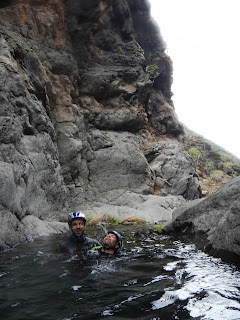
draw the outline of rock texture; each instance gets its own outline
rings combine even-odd
[[[195,241],[198,247],[215,256],[220,257],[224,260],[229,262],[233,262],[240,266],[240,177],[237,177],[229,182],[223,187],[214,193],[206,199],[200,201],[198,200],[193,201],[192,206],[187,208],[185,205],[174,212],[175,219],[163,229],[165,233],[172,234],[184,235]]]
[[[165,223],[171,220],[173,210],[190,200],[201,198],[201,189],[195,169],[195,164],[180,142],[184,133],[183,127],[178,121],[171,98],[172,62],[165,52],[166,47],[159,30],[150,15],[150,7],[147,0],[5,0],[0,3],[0,188],[1,249],[31,237],[63,230],[64,225],[52,222],[65,220],[67,211],[82,210],[90,217],[100,214],[110,214],[122,218],[135,215],[149,222],[155,221]]]
[[[169,221],[173,210],[188,199],[198,198],[202,194],[196,178],[194,164],[178,140],[183,132],[182,125],[178,122],[171,99],[172,69],[171,59],[165,54],[165,46],[158,28],[151,19],[149,3],[145,0],[131,1],[37,0],[12,0],[0,3],[0,75],[1,79],[0,96],[0,182],[1,226],[3,230],[0,244],[3,248],[27,237],[41,233],[38,228],[27,228],[38,220],[43,229],[48,226],[48,220],[61,220],[66,211],[81,209],[91,216],[102,213],[126,216],[135,214],[149,221]]]

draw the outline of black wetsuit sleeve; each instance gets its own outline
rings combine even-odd
[[[56,250],[59,253],[79,254],[77,255],[85,254],[89,249],[90,251],[93,247],[98,246],[100,245],[98,241],[97,240],[86,237],[85,237],[84,241],[75,241],[70,238],[58,243]]]
[[[64,241],[57,244],[56,252],[59,253],[65,253],[69,251],[69,250],[68,246],[69,247],[66,242],[67,241]]]

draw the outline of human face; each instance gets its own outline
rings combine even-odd
[[[104,237],[103,242],[103,246],[108,249],[115,249],[119,248],[119,245],[117,243],[117,239],[116,235],[112,233],[109,233]]]
[[[73,219],[70,226],[69,227],[69,228],[73,233],[75,236],[80,238],[82,236],[85,229],[85,225],[83,219],[81,218],[76,218],[74,219]]]

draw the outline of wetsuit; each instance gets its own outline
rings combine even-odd
[[[78,238],[72,234],[69,238],[59,243],[57,247],[57,252],[64,253],[68,253],[72,255],[74,255],[78,254],[79,255],[84,254],[92,248],[96,246],[100,246],[100,244],[97,240],[89,238],[84,235],[80,238]]]
[[[88,258],[92,258],[95,259],[93,258],[108,257],[119,256],[121,255],[121,251],[119,249],[116,253],[112,254],[105,252],[101,250],[104,247],[100,245],[97,246],[94,246],[91,250],[87,252],[87,256]]]

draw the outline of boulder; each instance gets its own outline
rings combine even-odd
[[[21,220],[14,214],[13,214],[1,206],[0,209],[0,226],[1,224],[0,233],[0,251],[10,248],[17,244],[21,242],[27,242],[31,241],[36,238],[42,236],[48,236],[54,233],[62,233],[68,231],[67,223],[63,222],[44,220],[37,217],[33,215],[25,215]]]
[[[147,159],[152,170],[155,174],[155,183],[154,188],[156,194],[163,196],[170,194],[175,195],[182,195],[185,199],[190,200],[196,199],[202,196],[201,188],[199,182],[195,169],[195,165],[192,159],[184,149],[181,143],[172,139],[165,139],[149,145],[144,152]]]
[[[61,222],[42,220],[32,215],[28,215],[23,218],[20,225],[20,232],[25,235],[25,236],[28,241],[32,241],[34,238],[39,237],[48,236],[52,234],[63,233],[67,231],[68,227],[67,223]]]
[[[184,207],[185,205],[179,209],[177,209],[178,213],[174,220],[163,229],[164,233],[184,236],[196,242],[197,247],[211,254],[221,258],[225,261],[232,262],[240,266],[240,177],[237,177],[226,184],[206,199],[192,203],[192,206]]]

